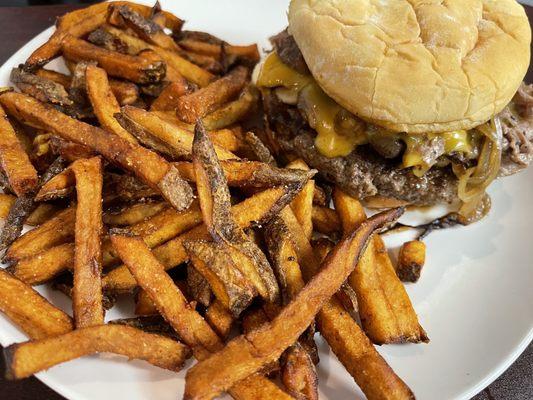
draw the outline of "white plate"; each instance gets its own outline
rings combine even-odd
[[[532,170],[495,183],[490,189],[493,201],[493,209],[489,217],[476,225],[434,233],[428,240],[427,263],[419,283],[407,287],[422,324],[431,338],[431,344],[384,346],[378,349],[394,369],[413,389],[418,399],[430,400],[468,399],[489,384],[513,362],[533,338],[533,280],[531,230],[533,219],[529,207],[533,197]],[[70,400],[109,399],[126,398],[130,400],[145,399],[174,400],[182,397],[184,372],[176,374],[153,367],[143,362],[126,362],[123,357],[103,355],[76,360],[59,366],[38,375],[39,379]],[[188,20],[186,28],[204,30],[236,43],[259,42],[263,47],[268,48],[267,38],[285,28],[287,0],[206,0],[202,1],[162,0],[162,7]],[[321,398],[335,400],[363,398],[362,394],[324,343],[319,341],[322,353],[319,366]],[[22,62],[52,33],[49,28],[17,52],[0,70],[0,86],[8,85],[10,69]],[[25,336],[0,315],[0,341],[4,346],[25,340]],[[109,319],[129,315],[133,310],[130,302],[114,308],[108,315]],[[69,303],[62,295],[42,289],[47,297],[70,312]]]

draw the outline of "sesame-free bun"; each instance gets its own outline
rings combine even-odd
[[[294,37],[314,77],[325,92],[341,105],[359,117],[392,130],[416,133],[437,132],[472,128],[488,120],[507,105],[517,90],[528,68],[530,57],[531,30],[524,9],[514,0],[292,0],[289,11],[289,30]]]

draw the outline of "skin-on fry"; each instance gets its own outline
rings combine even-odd
[[[137,101],[139,97],[139,91],[137,86],[130,82],[115,80],[110,78],[109,82],[110,88],[120,105],[126,105],[131,104]],[[70,76],[52,70],[44,69],[39,69],[34,73],[38,76],[50,80],[59,84],[66,88],[70,87],[72,79]]]
[[[280,361],[281,372],[280,374],[282,383],[287,390],[295,399],[302,400],[318,400],[318,381],[316,368],[308,352],[300,345],[297,343],[287,349],[282,355]]]
[[[239,92],[243,89],[248,79],[249,73],[247,67],[238,66],[225,76],[213,82],[206,87],[187,95],[180,97],[177,102],[176,112],[179,118],[188,123],[195,123],[197,119],[203,117],[237,96]]]
[[[313,196],[315,184],[314,180],[309,180],[301,191],[291,203],[291,207],[308,238],[311,239],[313,228],[312,218]],[[297,169],[307,171],[310,169],[302,159],[298,159],[285,166],[289,169]]]
[[[246,279],[235,265],[229,254],[225,252],[224,246],[220,246],[213,242],[201,241],[191,241],[183,243],[195,269],[208,281],[213,293],[224,306],[236,317],[245,309],[249,306],[257,292],[250,282]]]
[[[194,136],[192,132],[178,127],[163,120],[153,113],[131,106],[124,106],[122,110],[120,121],[126,129],[137,137],[142,143],[149,139],[156,140],[163,145],[167,146],[171,150],[167,150],[175,157],[190,157],[192,150],[192,145]],[[239,158],[232,153],[216,145],[216,155],[221,159],[236,159]]]
[[[159,313],[155,305],[145,290],[139,289],[135,295],[135,309],[134,311],[135,315],[145,316],[154,315],[158,315]]]
[[[54,161],[52,162],[40,178],[35,188],[26,194],[17,198],[10,210],[3,227],[0,237],[0,249],[3,250],[7,249],[19,236],[22,231],[24,223],[37,206],[34,197],[35,191],[39,189],[42,184],[48,181],[53,176],[64,168],[64,161],[59,157]]]
[[[56,175],[43,185],[38,192],[35,197],[35,201],[47,201],[56,199],[66,197],[71,194],[75,185],[75,178],[72,170],[69,166],[62,171]]]
[[[178,42],[181,47],[199,54],[209,55],[218,58],[220,58],[222,54],[222,47],[219,45],[189,38],[190,39],[183,39]],[[255,44],[244,46],[240,46],[224,44],[224,52],[228,55],[239,56],[248,59],[253,62],[258,62],[260,57],[257,45]]]
[[[33,190],[37,184],[38,180],[37,173],[30,161],[28,156],[19,140],[13,127],[9,121],[4,110],[0,106],[0,164],[3,171],[7,177],[10,186],[17,196],[23,196]]]
[[[330,297],[338,290],[344,281],[355,267],[362,252],[375,231],[396,220],[403,213],[403,209],[394,209],[374,216],[363,223],[358,230],[339,243],[324,262],[319,271],[287,306],[268,324],[255,331],[232,340],[221,350],[192,367],[187,373],[184,398],[192,400],[210,399],[232,387],[234,383],[256,372],[263,366],[277,359],[283,351],[296,341]]]
[[[361,258],[357,267],[348,279],[348,283],[356,293],[359,314],[363,328],[368,336],[374,343],[379,344],[409,342],[428,342],[429,340],[424,330],[419,323],[418,318],[405,289],[398,277],[390,259],[381,237],[375,236]],[[357,200],[335,187],[333,198],[336,209],[342,222],[344,233],[348,234],[365,220],[366,216],[362,205]]]
[[[266,223],[290,202],[293,197],[301,188],[305,181],[304,180],[298,184],[289,185],[268,189],[255,195],[232,207],[232,213],[238,225],[243,229],[257,223],[258,224]],[[159,261],[168,269],[172,268],[188,260],[188,258],[182,243],[188,240],[210,239],[205,225],[201,225],[153,249],[154,254]],[[108,291],[125,293],[130,292],[137,286],[135,280],[126,267],[122,265],[109,272],[103,279],[104,289]]]
[[[148,315],[144,316],[140,316],[128,318],[123,318],[109,321],[108,324],[113,324],[130,326],[141,330],[148,333],[153,333],[161,335],[170,337],[176,340],[179,340],[179,338],[173,329],[165,320],[162,316],[158,315]]]
[[[76,120],[28,96],[16,93],[6,93],[0,95],[0,103],[4,106],[19,119],[31,125],[43,128],[69,141],[84,145],[103,155],[110,161],[120,165],[125,169],[132,172],[148,185],[157,190],[178,210],[185,209],[192,203],[192,191],[189,185],[183,181],[175,169],[167,162],[156,154],[140,146],[130,143],[115,135],[110,135],[103,130]]]
[[[3,193],[0,193],[0,218],[5,219],[9,213],[9,211],[14,203],[16,199],[16,197],[15,196]]]
[[[47,134],[49,137],[49,141],[50,151],[55,154],[57,154],[66,161],[70,163],[75,161],[81,158],[90,158],[95,157],[96,153],[88,147],[80,144],[65,140],[57,136],[51,134]]]
[[[121,30],[111,26],[106,26],[103,28],[128,46],[128,52],[131,54],[137,54],[146,49],[153,50],[167,64],[167,68],[176,70],[185,78],[189,81],[201,87],[205,87],[215,78],[213,74],[187,60],[176,53],[150,44],[137,37],[128,34]]]
[[[25,223],[31,226],[37,226],[43,224],[56,214],[60,209],[59,207],[53,204],[45,203],[38,205],[36,209],[29,215]]]
[[[222,245],[234,261],[236,267],[240,269],[245,278],[251,281],[261,296],[271,302],[276,300],[279,295],[279,289],[273,271],[261,249],[252,241],[248,237],[235,221],[231,211],[230,193],[224,173],[217,157],[213,146],[201,122],[196,124],[193,146],[193,163],[196,177],[197,191],[204,221],[214,241]]]
[[[120,112],[120,106],[117,100],[111,91],[106,71],[94,65],[88,65],[86,69],[86,90],[95,114],[103,129],[117,135],[130,142],[136,143],[136,139],[120,125],[114,117],[116,113]]]
[[[222,340],[226,340],[231,331],[233,325],[234,319],[228,309],[219,301],[215,299],[209,306],[206,311],[205,315],[205,319],[209,324],[215,331]]]
[[[105,224],[116,226],[129,226],[140,222],[152,217],[167,208],[167,205],[163,202],[147,202],[145,203],[140,203],[119,211],[111,213],[109,212],[104,215],[103,220]]]
[[[50,303],[36,291],[13,276],[4,270],[0,268],[0,312],[4,313],[8,318],[32,339],[40,339],[65,333],[73,330],[73,324],[71,318],[61,310],[57,308]]]
[[[332,297],[323,307],[316,317],[317,326],[320,332],[327,342],[334,353],[364,393],[370,399],[381,399],[385,398],[410,400],[414,399],[414,395],[408,387],[394,372],[380,355],[362,330],[336,297]],[[290,209],[286,208],[282,213],[282,217],[288,228],[295,243],[302,271],[308,279],[316,274],[320,268],[320,263],[296,218]]]
[[[177,82],[170,82],[161,93],[154,101],[151,105],[151,111],[172,111],[176,109],[176,105],[177,99],[184,95],[188,91],[187,84],[184,85]]]
[[[136,83],[145,84],[160,82],[164,77],[166,72],[166,65],[162,60],[155,61],[140,57],[123,54],[98,47],[86,41],[70,36],[63,39],[62,48],[64,56],[71,61],[96,61],[100,67],[106,70],[109,75],[129,80]]]
[[[128,28],[132,30],[141,38],[154,45],[170,50],[175,51],[179,51],[179,46],[175,43],[173,39],[164,32],[161,26],[149,19],[144,17],[126,5],[117,5],[119,6],[110,5],[109,10],[108,21],[113,25]]]
[[[96,157],[88,160],[78,160],[71,166],[76,179],[76,187],[78,202],[76,210],[75,235],[74,280],[72,297],[73,301],[73,311],[76,327],[81,328],[105,323],[102,302],[101,273],[102,266],[101,237],[103,231],[102,212],[102,167],[100,158]]]
[[[190,349],[177,341],[161,335],[147,333],[130,326],[115,324],[104,325],[82,328],[59,336],[12,345],[4,350],[6,358],[6,375],[8,379],[21,379],[64,362],[88,355],[104,352],[123,355],[131,359],[141,359],[161,368],[178,371],[182,368],[184,363],[190,355]]]
[[[8,249],[4,257],[4,262],[10,263],[15,262],[23,258],[35,255],[49,248],[66,242],[73,238],[74,233],[75,215],[75,207],[70,207],[55,216],[40,226],[26,233],[14,242]]]
[[[257,92],[251,88],[246,88],[238,99],[209,114],[202,118],[205,127],[209,130],[221,129],[229,126],[239,121],[249,114],[252,109],[256,106],[258,98]]]
[[[10,77],[11,82],[15,84],[21,91],[34,97],[43,102],[49,102],[55,104],[70,106],[74,103],[69,97],[65,87],[53,81],[31,73],[26,71],[19,67],[20,68],[13,68]]]
[[[275,167],[277,163],[269,149],[259,138],[259,137],[252,132],[246,132],[243,138],[246,145],[245,148],[250,155],[251,153],[251,159],[259,161]]]
[[[213,293],[210,285],[208,281],[204,277],[195,267],[191,262],[187,264],[186,294],[188,294],[192,300],[197,302],[205,307],[209,306],[213,298]],[[184,245],[188,244],[186,242]]]
[[[181,292],[164,271],[164,266],[159,263],[143,242],[139,239],[122,236],[112,235],[113,244],[124,261],[139,283],[150,295],[162,315],[173,327],[185,343],[190,346],[195,357],[199,360],[206,359],[210,354],[219,350],[223,347],[223,343],[207,323],[189,304]],[[260,375],[254,375],[236,384],[230,392],[235,398],[244,399],[286,399],[290,398],[273,383]]]
[[[318,206],[314,205],[312,211],[312,221],[314,230],[321,233],[328,235],[335,233],[340,232],[342,228],[341,222],[336,211],[328,207]]]
[[[408,282],[417,282],[420,277],[421,271],[425,261],[426,246],[421,240],[414,240],[405,243],[401,246],[398,258],[398,263],[396,267],[396,272],[401,281]]]

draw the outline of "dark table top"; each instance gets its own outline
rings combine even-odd
[[[15,52],[36,35],[54,23],[55,17],[82,6],[68,5],[60,5],[58,6],[45,6],[21,8],[17,7],[0,7],[0,25],[2,33],[2,44],[0,48],[0,66]],[[531,344],[515,363],[498,379],[480,394],[472,400],[528,400],[533,399],[533,344]],[[3,360],[0,360],[0,398],[7,400],[28,400],[32,399],[63,400],[63,397],[57,394],[35,378],[31,378],[16,382],[9,382],[4,379],[4,369]],[[530,70],[526,79],[529,83],[533,81],[533,69]],[[533,8],[528,8],[528,15],[533,21]]]

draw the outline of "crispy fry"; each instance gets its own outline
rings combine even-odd
[[[59,336],[11,345],[5,349],[7,364],[7,379],[22,379],[61,363],[84,356],[104,352],[113,353],[123,355],[131,359],[142,359],[156,366],[174,371],[179,371],[190,354],[190,349],[182,344],[165,336],[147,333],[127,325],[110,324],[83,328]]]
[[[146,291],[139,289],[135,295],[135,314],[143,316],[152,315],[160,315],[155,305]]]
[[[234,321],[233,317],[227,308],[219,301],[216,298],[209,306],[206,311],[205,315],[205,319],[218,335],[223,340],[227,339],[229,335]]]
[[[312,211],[312,219],[314,230],[321,233],[328,235],[339,232],[342,228],[341,222],[338,215],[336,211],[327,207],[314,205]]]
[[[181,84],[177,82],[170,82],[161,93],[153,102],[150,109],[153,111],[171,111],[175,110],[176,106],[177,99],[187,93],[188,89],[187,84]]]
[[[308,238],[311,239],[313,228],[312,218],[313,200],[313,196],[315,184],[314,180],[309,180],[299,194],[295,198],[291,204],[291,207]],[[285,168],[292,169],[296,169],[308,171],[309,168],[303,160],[299,159],[288,164]]]
[[[161,26],[149,19],[144,17],[126,5],[117,5],[119,6],[110,5],[109,10],[108,21],[114,25],[131,29],[141,38],[154,45],[170,50],[175,51],[179,51],[179,46],[175,43],[173,39],[164,32]]]
[[[252,224],[259,223],[257,224],[266,223],[284,207],[294,196],[300,189],[305,181],[298,184],[288,185],[281,187],[268,189],[255,195],[232,207],[232,213],[238,225],[242,228],[248,227]],[[183,244],[186,240],[204,239],[208,239],[209,237],[206,226],[201,225],[153,249],[153,252],[157,259],[168,269],[172,268],[188,260]],[[125,266],[120,266],[108,273],[103,279],[104,289],[108,291],[119,292],[130,292],[137,286],[135,280]]]
[[[315,185],[315,188],[313,202],[314,205],[325,206],[326,206],[330,203],[328,196],[325,191],[321,186]]]
[[[62,85],[65,89],[69,87],[71,82],[71,76],[52,70],[42,68],[35,71],[35,75],[44,78]]]
[[[158,155],[142,147],[128,142],[117,136],[107,134],[105,131],[69,117],[27,96],[15,93],[0,94],[0,102],[20,119],[31,125],[42,127],[67,140],[90,147],[111,161],[134,173],[144,182],[161,192],[166,199],[178,210],[187,208],[192,200],[192,191],[189,185],[179,177],[177,171]]]
[[[5,314],[8,318],[32,339],[40,339],[65,333],[73,330],[73,324],[71,318],[65,313],[51,304],[36,291],[0,268],[0,311]]]
[[[246,144],[246,148],[251,155],[252,159],[262,162],[275,167],[277,163],[267,146],[252,132],[246,132],[244,136],[244,141]]]
[[[162,316],[158,315],[148,315],[144,316],[140,316],[128,318],[123,318],[109,321],[108,324],[124,325],[139,329],[145,332],[157,334],[170,337],[176,340],[179,340],[179,338],[171,326],[166,322]]]
[[[132,36],[121,30],[110,26],[106,26],[105,30],[112,34],[128,46],[130,53],[136,54],[146,49],[152,49],[167,64],[167,68],[175,69],[178,72],[189,81],[201,87],[205,87],[214,79],[214,75],[187,60],[176,53],[150,44],[136,37]]]
[[[345,309],[336,297],[332,297],[323,307],[316,317],[318,329],[340,361],[369,399],[391,398],[396,399],[414,399],[414,395],[408,387],[394,372],[386,362],[379,354],[359,326]],[[295,242],[302,271],[308,279],[319,271],[320,264],[315,255],[311,246],[293,213],[290,209],[285,209],[282,213],[282,218],[288,227],[292,237]]]
[[[148,202],[146,203],[139,203],[118,212],[110,213],[109,212],[104,215],[103,220],[105,224],[116,226],[123,226],[132,225],[140,222],[152,217],[168,207],[164,202]]]
[[[145,58],[123,54],[98,47],[90,43],[72,36],[68,36],[63,39],[62,48],[65,57],[70,60],[77,61],[97,61],[99,66],[104,69],[112,76],[126,79],[138,83],[145,84],[158,82],[164,78],[166,71],[166,64],[162,61],[152,61]]]
[[[163,270],[164,266],[160,264],[140,239],[130,238],[113,234],[112,239],[115,248],[143,288],[150,294],[158,309],[165,318],[173,327],[185,343],[190,346],[195,357],[200,360],[206,359],[210,354],[222,348],[224,344],[201,316],[191,307],[183,295],[170,278]],[[235,397],[241,399],[289,399],[290,397],[283,392],[274,384],[260,375],[254,375],[236,384],[229,392]]]
[[[65,140],[52,134],[48,134],[50,138],[49,143],[50,148],[53,153],[57,154],[61,157],[66,161],[71,163],[81,158],[90,158],[95,157],[96,153],[88,147],[81,144]]]
[[[244,46],[238,46],[225,44],[219,45],[189,38],[178,41],[179,45],[185,49],[198,53],[212,56],[217,58],[221,57],[223,51],[229,55],[237,56],[245,58],[255,63],[258,62],[260,57],[257,45],[255,44]]]
[[[10,210],[16,199],[16,197],[15,196],[3,193],[0,193],[0,218],[5,219],[8,215]]]
[[[35,210],[29,215],[25,223],[31,226],[37,226],[43,224],[56,214],[60,209],[59,207],[53,204],[44,203],[37,206]]]
[[[232,387],[234,383],[256,372],[263,366],[279,357],[283,351],[296,341],[330,297],[339,289],[343,282],[355,267],[362,252],[375,231],[394,221],[403,213],[403,209],[394,209],[374,216],[363,223],[360,228],[341,242],[337,246],[324,262],[320,270],[272,322],[255,331],[232,340],[221,350],[195,365],[187,372],[184,398],[190,399],[210,399]]]
[[[38,192],[35,197],[35,201],[47,201],[68,196],[72,193],[75,185],[75,178],[72,170],[69,166],[62,171],[56,175],[43,185]]]
[[[43,102],[49,102],[55,104],[70,106],[74,103],[69,97],[67,92],[63,86],[53,81],[31,73],[20,68],[13,68],[9,79],[23,92],[32,96]]]
[[[361,258],[357,267],[348,279],[348,283],[356,293],[359,314],[363,328],[370,339],[377,344],[408,342],[428,342],[429,340],[424,330],[420,325],[415,311],[403,285],[398,278],[381,237],[375,236]],[[346,235],[348,234],[365,220],[366,216],[360,202],[346,194],[336,187],[333,196],[336,209],[339,214]]]
[[[74,235],[75,213],[75,207],[70,207],[55,216],[40,226],[26,233],[14,242],[8,249],[4,258],[4,262],[12,263],[26,257],[32,256],[52,247],[66,242],[72,239]]]
[[[126,128],[130,132],[142,142],[155,143],[166,147],[173,157],[190,157],[192,149],[192,145],[194,136],[192,132],[178,127],[163,120],[153,113],[137,108],[131,106],[127,106],[122,108],[121,118],[119,120]],[[232,153],[216,145],[216,152],[218,157],[222,159],[236,159],[239,158]]]
[[[37,184],[38,180],[37,173],[30,161],[29,158],[17,137],[14,128],[10,123],[4,110],[0,106],[0,164],[3,171],[6,175],[10,186],[17,196],[23,196],[33,190]]]
[[[93,110],[98,119],[102,128],[121,137],[126,140],[131,142],[136,143],[136,139],[120,125],[114,117],[116,113],[120,112],[120,106],[117,100],[111,91],[106,71],[93,65],[88,65],[86,69],[86,85],[88,96],[93,107]]]
[[[204,69],[215,75],[222,74],[227,71],[226,65],[223,65],[222,61],[225,61],[222,59],[218,59],[212,56],[206,55],[201,54],[186,50],[180,48],[179,54],[186,59]]]
[[[105,323],[102,302],[101,275],[102,264],[101,237],[103,231],[101,199],[102,199],[102,167],[100,158],[96,157],[88,160],[79,160],[73,163],[72,169],[76,179],[76,187],[78,202],[76,210],[75,236],[74,275],[73,296],[73,311],[76,328],[81,328]]]
[[[192,299],[205,307],[208,307],[212,301],[213,295],[210,284],[202,274],[189,262],[187,265],[187,278],[186,282],[187,290],[186,292]]]
[[[202,241],[189,241],[184,243],[184,246],[194,267],[208,282],[214,294],[221,303],[236,317],[245,309],[247,308],[257,293],[250,281],[245,278],[223,246],[218,245],[214,242]]]
[[[420,274],[425,262],[425,257],[426,247],[423,241],[418,240],[414,240],[405,243],[401,246],[398,259],[398,263],[396,267],[396,272],[401,281],[408,282],[417,282],[420,277]]]
[[[281,380],[284,386],[287,390],[295,399],[304,400],[318,400],[318,383],[317,372],[313,361],[307,351],[297,343],[287,349],[282,355],[280,360],[281,372]]]
[[[249,72],[247,68],[239,66],[223,77],[203,88],[197,91],[179,98],[176,105],[176,112],[179,118],[189,123],[195,123],[198,118],[201,118],[220,107],[222,105],[237,96],[239,92],[243,89],[248,79]]]
[[[193,146],[193,163],[195,172],[198,195],[204,221],[211,235],[215,241],[223,246],[246,279],[250,280],[261,296],[270,301],[275,301],[279,294],[279,289],[273,271],[261,249],[247,237],[243,230],[237,225],[231,212],[230,193],[224,173],[217,158],[214,148],[201,122],[196,125]]]
[[[210,113],[202,118],[205,127],[209,130],[221,129],[229,126],[241,120],[250,113],[253,108],[257,105],[258,97],[257,91],[251,88],[247,88],[242,93],[238,99],[231,102],[219,109]]]

